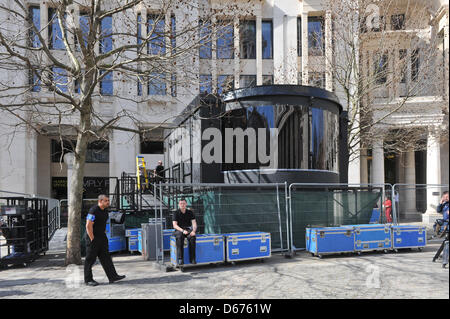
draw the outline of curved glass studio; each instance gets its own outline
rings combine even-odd
[[[225,160],[222,166],[225,182],[230,183],[272,182],[333,183],[339,182],[339,120],[342,108],[334,94],[319,88],[295,85],[269,85],[235,90],[224,95],[225,113],[222,119],[222,130],[225,136],[225,146],[227,142],[227,132],[239,132],[239,128],[245,131],[251,127],[257,138],[247,136],[242,146],[238,141],[238,137],[233,139],[233,161]],[[230,157],[229,152],[225,147],[225,154]]]

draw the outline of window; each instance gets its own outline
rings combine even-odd
[[[239,84],[240,88],[252,87],[256,86],[256,75],[241,75],[240,78],[240,82]]]
[[[301,55],[302,57],[302,22],[301,17],[298,17],[297,20],[297,48],[299,58]]]
[[[411,81],[417,81],[418,79],[420,62],[419,51],[419,49],[416,49],[412,51],[411,56]]]
[[[147,129],[146,132],[140,134],[140,154],[164,154],[164,128],[153,128],[151,129]]]
[[[199,78],[199,90],[200,94],[202,93],[206,93],[211,94],[212,92],[212,76],[210,75],[200,75]]]
[[[113,95],[113,73],[110,71],[100,70],[100,76],[101,76],[106,72],[108,72],[100,82],[100,94],[103,95]]]
[[[104,141],[100,140],[89,143],[87,147],[86,158],[86,163],[109,163],[109,145],[108,141]],[[64,155],[69,152],[73,152],[76,146],[76,140],[63,140],[61,146],[61,141],[56,139],[51,139],[51,162],[55,163],[64,162]]]
[[[41,82],[37,72],[39,72],[39,71],[35,69],[31,69],[30,71],[29,69],[29,84],[32,92],[40,92],[41,90]]]
[[[386,30],[386,21],[384,16],[381,16],[377,19],[376,15],[372,21],[372,31],[377,32],[383,31]]]
[[[100,53],[106,53],[112,50],[112,16],[105,16],[101,21],[101,25],[100,44]]]
[[[240,26],[240,59],[256,59],[256,21],[241,21]]]
[[[323,72],[309,72],[308,75],[309,77],[308,82],[309,86],[312,86],[322,88],[324,89],[325,87],[325,73]]]
[[[149,78],[148,85],[148,95],[166,95],[166,81],[165,74],[161,73],[151,73]]]
[[[406,83],[406,62],[405,64],[407,54],[407,50],[406,49],[403,49],[399,50],[399,58],[400,70],[402,77],[400,83]]]
[[[171,15],[171,53],[174,54],[176,53],[176,20],[175,15]]]
[[[219,74],[217,83],[218,87],[218,91],[217,89],[218,94],[221,94],[233,89],[234,89],[234,76],[230,75],[220,75]]]
[[[265,59],[273,59],[273,26],[272,21],[266,20],[268,21],[262,21],[262,58]]]
[[[233,24],[229,21],[218,21],[219,28],[217,38],[217,59],[234,59],[234,28]]]
[[[141,76],[137,76],[137,94],[138,96],[142,96],[143,93],[142,88],[142,84],[143,80]]]
[[[263,75],[262,81],[263,79],[263,85],[272,85],[273,83],[273,75]]]
[[[142,17],[140,13],[137,16],[137,43],[138,45],[142,44]]]
[[[314,56],[320,56],[324,54],[325,47],[324,36],[324,22],[323,17],[308,17],[308,51],[309,55]]]
[[[79,23],[82,36],[82,37],[81,41],[75,37],[76,45],[77,50],[80,50],[79,43],[82,43],[85,48],[87,49],[88,43],[88,38],[90,27],[89,17],[88,13],[82,12],[80,12],[79,19]]]
[[[52,83],[58,91],[66,93],[68,90],[68,80],[67,71],[61,68],[56,67],[52,67]]]
[[[32,6],[30,7],[29,8],[29,23],[30,25],[28,42],[29,40],[29,46],[35,48],[39,48],[41,45],[38,36],[34,31],[32,27],[33,26],[38,30],[40,30],[40,8],[37,6]]]
[[[64,50],[65,46],[63,40],[63,35],[59,25],[59,21],[56,9],[52,8],[49,8],[48,11],[49,26],[48,30],[49,34],[48,36],[49,40],[49,48],[51,49],[60,50]],[[63,24],[64,26],[64,21]]]
[[[212,53],[211,32],[211,27],[210,22],[209,22],[201,20],[199,22],[199,41],[200,45],[199,50],[199,55],[200,59],[211,59],[212,57]]]
[[[163,55],[166,53],[165,46],[165,39],[164,35],[165,27],[165,21],[164,17],[157,15],[147,15],[147,36],[149,40],[147,46],[147,53],[153,55]]]
[[[392,15],[391,18],[391,29],[394,30],[404,30],[405,28],[405,14],[399,14],[395,15]]]
[[[378,84],[382,84],[386,83],[387,79],[387,73],[386,75],[387,70],[388,58],[387,54],[383,54],[380,56],[375,58],[374,65],[374,69],[375,83]]]

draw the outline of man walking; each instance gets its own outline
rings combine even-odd
[[[105,195],[99,195],[98,200],[98,204],[92,207],[91,208],[87,216],[86,227],[86,255],[84,267],[84,276],[85,284],[89,286],[97,286],[98,284],[93,278],[92,271],[92,267],[98,257],[103,268],[108,278],[110,283],[123,279],[126,275],[119,276],[116,271],[109,253],[108,243],[108,239],[105,232],[108,219],[109,198]]]
[[[173,228],[175,229],[175,233],[177,249],[177,257],[180,265],[184,265],[184,241],[186,237],[190,245],[189,246],[190,264],[196,264],[195,252],[196,244],[196,235],[197,225],[195,217],[192,211],[186,208],[187,204],[186,199],[181,199],[179,202],[179,209],[174,213],[173,220]]]

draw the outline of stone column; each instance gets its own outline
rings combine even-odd
[[[372,183],[375,184],[383,184],[385,183],[384,172],[384,155],[383,140],[381,140],[373,143],[372,154]]]
[[[308,29],[308,14],[307,12],[303,12],[301,16],[301,29],[302,33],[301,37],[302,41],[301,45],[302,55],[302,83],[298,83],[300,84],[307,85],[308,83]]]
[[[365,149],[361,149],[360,158],[360,182],[363,184],[367,184],[369,183],[368,178],[368,171],[367,154],[367,150]]]
[[[416,200],[416,190],[415,185],[416,181],[415,172],[415,154],[413,149],[404,153],[405,157],[405,182],[406,186],[402,187],[403,191],[399,194],[404,196],[404,201],[402,201],[404,206],[404,213],[401,220],[408,221],[412,219],[417,217]]]
[[[427,146],[427,154],[426,183],[435,185],[441,183],[440,160],[440,151],[439,136],[435,132],[434,128],[430,128],[428,133]],[[427,186],[427,208],[425,214],[422,215],[422,221],[425,223],[434,223],[435,220],[441,216],[441,215],[436,212],[436,207],[440,201],[440,197],[441,189],[438,187],[433,187]]]

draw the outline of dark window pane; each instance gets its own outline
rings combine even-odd
[[[53,67],[52,70],[52,79],[53,84],[56,88],[58,90],[62,92],[67,92],[68,90],[68,82],[67,71],[63,69],[57,67]]]
[[[65,46],[63,41],[63,37],[61,29],[59,25],[59,21],[56,10],[57,9],[49,8],[48,12],[49,26],[48,31],[49,29],[49,45],[50,49],[60,50],[64,50]],[[64,21],[63,24],[64,26]]]
[[[41,44],[37,35],[34,31],[32,27],[33,26],[38,30],[40,30],[40,8],[38,7],[33,6],[29,8],[29,22],[30,26],[29,37],[29,46],[34,47],[32,48],[37,48],[41,46]]]
[[[392,30],[404,30],[405,28],[405,15],[403,14],[398,14],[396,15],[392,15],[391,18],[391,26]]]
[[[29,71],[29,83],[32,92],[40,92],[41,88],[41,82],[38,76],[37,72],[39,72],[38,70],[34,69],[33,69]]]
[[[103,95],[113,95],[113,74],[112,72],[108,72],[104,78],[100,81],[100,94]],[[106,71],[101,70],[99,75],[103,75]]]
[[[142,18],[141,14],[138,14],[137,17],[137,44],[142,44],[142,27],[141,22],[142,24]]]
[[[111,16],[107,16],[102,19],[101,23],[100,48],[100,52],[102,53],[106,53],[112,50],[112,18]]]
[[[240,82],[239,84],[240,88],[252,87],[256,86],[256,75],[241,75],[240,78]]]
[[[200,40],[199,41],[200,45],[199,50],[199,55],[200,59],[211,59],[212,57],[212,53],[211,32],[211,26],[209,22],[204,21],[200,20],[199,25],[199,36]]]
[[[324,25],[322,17],[308,17],[308,45],[309,55],[318,56],[323,55],[325,46],[324,37]]]
[[[89,17],[87,13],[84,13],[80,12],[79,22],[80,26],[81,34],[82,32],[82,37],[81,42],[85,48],[87,48],[88,42],[89,29],[90,29]],[[78,42],[77,40],[77,45],[79,46]]]
[[[89,163],[109,163],[109,143],[106,141],[95,141],[88,144],[88,146],[86,156],[86,162]]]
[[[140,146],[141,150],[140,154],[164,154],[164,142],[160,141],[143,141],[141,140]]]
[[[256,59],[256,21],[241,21],[240,28],[240,59]]]
[[[273,75],[263,75],[263,85],[272,85],[273,83]]]
[[[272,21],[262,21],[262,58],[265,59],[273,59],[273,26]]]
[[[233,24],[229,21],[225,22],[223,21],[218,22],[219,28],[217,36],[217,59],[234,59],[234,28]]]
[[[402,49],[400,50],[399,51],[399,60],[401,68],[400,69],[402,74],[401,83],[406,83],[406,61],[407,51],[406,49]]]
[[[221,94],[233,89],[234,87],[234,76],[230,75],[220,75],[219,74],[217,83],[218,87],[218,91],[217,89],[218,94]]]
[[[302,22],[301,17],[298,17],[297,22],[297,44],[298,56],[302,56]]]
[[[212,76],[210,75],[200,75],[199,78],[199,89],[200,93],[206,93],[211,94],[212,92]]]
[[[157,73],[151,73],[148,83],[148,95],[166,95],[166,83],[165,74]]]
[[[165,50],[165,39],[164,35],[165,27],[165,19],[157,15],[147,15],[147,36],[149,40],[147,47],[148,54],[155,55],[164,55],[166,51]]]
[[[176,19],[174,15],[172,15],[171,18],[171,49],[172,54],[175,54],[176,52]]]
[[[375,80],[376,84],[382,84],[386,83],[387,79],[387,73],[386,75],[387,69],[388,58],[387,54],[384,54],[379,57],[375,58],[374,65],[374,70]]]
[[[413,81],[417,81],[418,79],[420,62],[419,53],[419,49],[416,49],[412,51],[411,56],[411,80]]]

